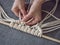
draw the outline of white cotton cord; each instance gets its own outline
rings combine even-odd
[[[58,5],[59,0],[56,0],[56,3],[54,7],[50,12],[52,14],[55,12]],[[46,19],[50,17],[52,15],[49,15],[49,12],[46,17]]]
[[[57,25],[57,26],[46,28],[42,30],[44,31],[49,31],[56,28],[60,27],[60,25]]]
[[[46,16],[45,19],[50,18]],[[56,2],[56,6],[57,8],[57,4]],[[55,17],[54,17],[55,19],[57,18]],[[44,22],[43,19],[42,22]],[[46,28],[46,23],[45,26]],[[52,25],[54,25],[53,23]],[[49,30],[48,32],[50,32]],[[57,0],[57,2],[58,2],[58,1]],[[55,9],[56,9],[56,8],[55,7]],[[45,10],[45,12],[46,12],[46,11]],[[50,15],[51,15],[51,14],[50,13]],[[50,24],[51,24],[51,23],[50,22]]]
[[[60,28],[60,25],[53,27],[50,28],[54,28],[49,30],[50,29],[46,29],[47,31],[42,32],[45,33],[46,33],[54,31]]]
[[[56,20],[58,21],[55,21],[44,24],[44,26],[43,29],[42,27],[41,27],[43,31],[45,32],[42,33],[46,33],[56,30],[56,28],[59,29],[60,27],[60,20]],[[47,28],[44,28],[44,27],[48,27]],[[46,31],[44,31],[45,29]],[[49,25],[50,26],[48,26],[48,25]]]
[[[9,23],[3,22],[5,21],[0,21],[0,24],[3,24],[9,26]]]
[[[2,13],[2,17],[3,15],[4,19],[9,19],[4,13],[3,11]]]
[[[41,28],[53,26],[60,24],[60,20],[56,20],[56,21],[49,22],[42,25]]]
[[[36,30],[40,31],[39,32],[38,36],[39,34],[41,38],[42,33],[43,34],[42,30],[39,26],[39,23],[31,27],[35,29],[34,30],[38,31]]]
[[[55,30],[55,28],[58,28],[58,29],[60,28],[60,25],[54,26],[54,27],[48,27],[48,28],[41,29],[46,32],[46,31],[50,31],[51,30],[54,31]],[[54,30],[52,30],[53,28]],[[59,28],[58,28],[59,27]]]
[[[4,19],[2,18],[2,10],[0,9],[0,19]],[[1,8],[1,7],[0,7]]]
[[[5,16],[4,12],[1,13],[4,18],[4,19],[8,19],[6,15]]]
[[[47,13],[57,20],[59,20],[59,18],[58,18],[49,12],[45,10],[42,10],[46,13]]]
[[[12,19],[13,21],[13,18],[11,18],[8,16],[3,12],[2,11],[2,16],[6,19]]]
[[[0,19],[0,21],[4,21],[9,22],[13,21],[14,22],[18,22],[15,20],[9,19],[5,20],[7,19]]]
[[[49,16],[47,15],[40,23],[41,26],[42,24],[42,23],[50,17],[52,16],[50,14]]]
[[[0,7],[1,13],[2,13],[5,18],[11,19],[5,12],[1,6]],[[3,13],[4,13],[5,14],[3,14]]]
[[[59,0],[56,0],[56,3],[54,7],[50,12],[52,15],[54,13],[57,7]],[[50,17],[52,16],[48,14],[50,13],[48,13],[44,19],[40,22],[40,27],[44,21]]]
[[[1,11],[0,14],[0,19],[4,19],[1,17]]]

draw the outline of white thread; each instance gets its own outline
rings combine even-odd
[[[59,0],[56,0],[56,3],[54,7],[50,12],[50,14],[52,14],[54,13],[57,7]],[[40,22],[40,25],[41,27],[42,23],[50,17],[52,16],[50,15],[49,16],[49,12],[46,17]],[[43,9],[42,11],[44,12]]]
[[[41,28],[53,26],[60,24],[60,20],[56,20],[56,21],[49,22],[42,25]]]

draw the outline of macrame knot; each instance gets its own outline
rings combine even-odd
[[[18,23],[19,21],[17,23],[17,19],[16,21],[11,21],[10,26],[11,27],[15,28],[22,31],[29,33],[33,35],[41,37],[42,35],[42,30],[39,25],[40,24],[37,24],[33,26],[29,26],[27,25],[23,22]]]

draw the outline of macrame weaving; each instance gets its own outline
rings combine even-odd
[[[43,33],[47,33],[53,31],[54,31],[59,28],[60,28],[60,19],[54,16],[53,14],[55,11],[57,7],[58,3],[59,0],[56,0],[56,3],[54,7],[50,12],[43,10],[42,11],[46,13],[47,13],[47,14],[43,20],[39,23],[35,24],[37,25],[29,26],[27,25],[23,22],[18,21],[20,20],[16,20],[12,18],[11,18],[8,16],[7,15],[4,11],[2,7],[0,5],[0,23],[6,25],[10,27],[12,27],[18,30],[31,34],[36,36],[45,38],[56,42],[60,43],[60,40],[54,38],[48,37],[50,36],[43,35]],[[43,22],[52,16],[55,20],[50,22],[45,23]],[[43,25],[43,23],[44,23],[44,24]]]

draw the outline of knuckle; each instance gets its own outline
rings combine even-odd
[[[14,8],[11,8],[11,11],[14,12]]]
[[[16,11],[17,8],[13,6],[11,9],[11,11],[14,11],[12,12]]]
[[[11,9],[12,12],[16,12],[16,9],[14,8]]]

